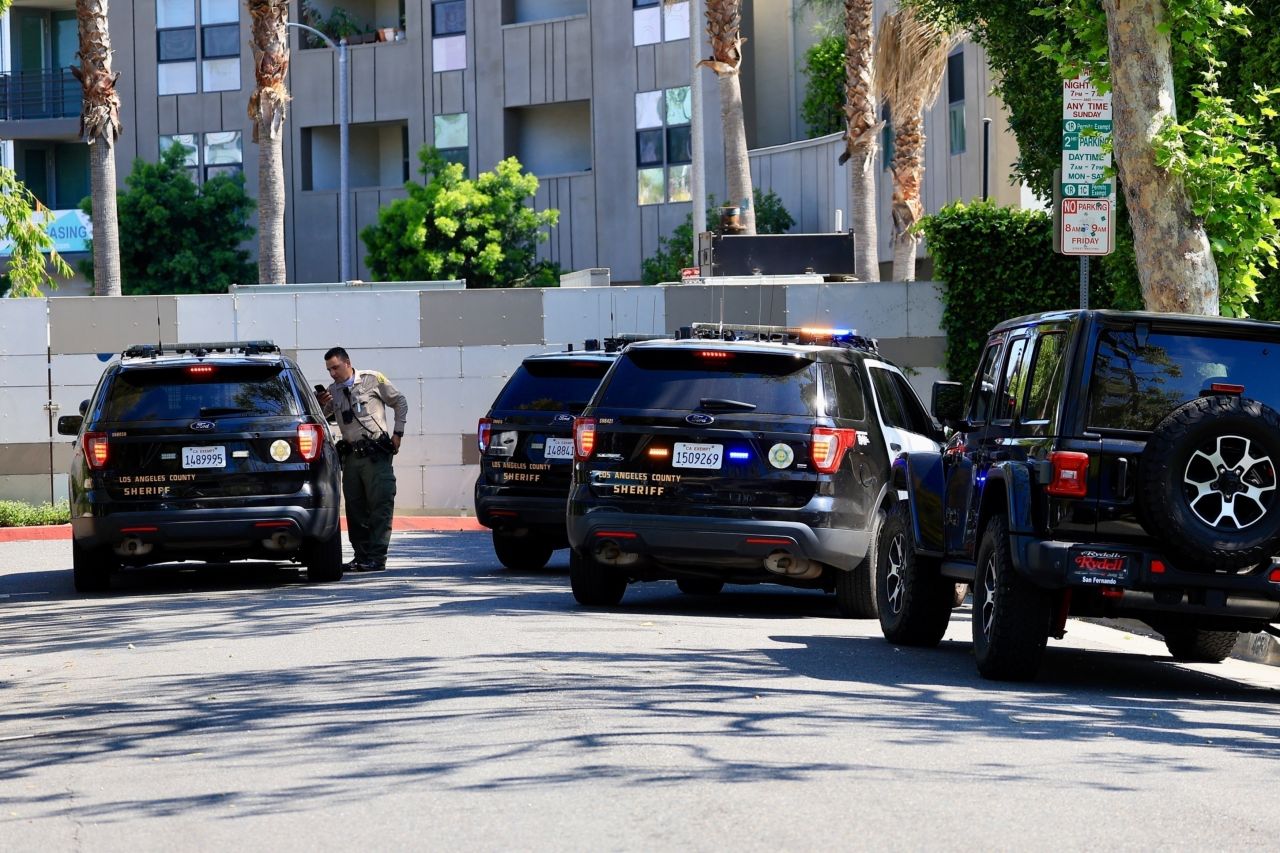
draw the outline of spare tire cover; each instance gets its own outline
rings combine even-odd
[[[1193,571],[1236,569],[1262,562],[1273,556],[1280,533],[1280,491],[1276,477],[1280,460],[1280,413],[1255,400],[1216,394],[1191,401],[1173,411],[1157,425],[1139,462],[1139,513],[1145,528],[1165,546],[1172,561],[1180,568]]]

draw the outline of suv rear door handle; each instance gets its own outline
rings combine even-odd
[[[889,446],[892,450],[896,452],[901,451],[902,447],[901,444],[895,442],[891,442]]]

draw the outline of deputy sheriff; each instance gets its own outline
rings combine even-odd
[[[381,372],[369,370],[354,370],[346,349],[335,346],[325,353],[326,368],[333,381],[329,387],[316,393],[327,418],[338,425],[342,436],[338,449],[342,460],[342,483],[349,538],[355,557],[343,567],[350,571],[378,571],[384,569],[391,532],[396,484],[392,458],[400,449],[408,412],[408,401]],[[388,430],[388,408],[394,412],[394,424]]]

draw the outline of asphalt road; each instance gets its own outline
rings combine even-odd
[[[0,543],[0,850],[256,850],[373,849],[588,850],[1275,849],[1280,813],[1269,796],[1280,757],[1280,669],[1235,660],[1216,666],[1173,665],[1157,641],[1072,621],[1068,640],[1052,644],[1039,682],[1012,686],[981,681],[971,660],[967,606],[937,651],[897,650],[883,641],[876,623],[840,620],[831,596],[772,587],[736,588],[708,600],[683,596],[672,583],[631,587],[620,609],[609,612],[578,608],[568,591],[566,551],[545,572],[513,573],[500,568],[483,534],[396,534],[389,571],[327,586],[305,586],[293,572],[259,567],[136,572],[108,597],[80,598],[71,593],[68,541]]]

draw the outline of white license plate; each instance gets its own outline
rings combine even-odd
[[[676,442],[673,448],[672,467],[703,469],[720,469],[722,464],[723,446],[718,444],[709,444]]]
[[[183,469],[200,468],[222,468],[226,466],[226,449],[222,446],[214,447],[183,447],[182,452]]]
[[[545,443],[544,454],[544,459],[572,459],[574,454],[574,443],[572,438],[547,438]]]

